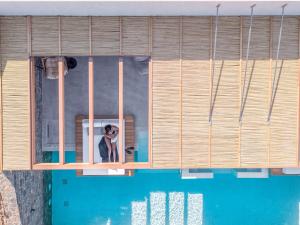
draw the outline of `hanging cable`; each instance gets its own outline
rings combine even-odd
[[[279,74],[277,79],[277,67],[280,50],[282,34],[283,27],[284,11],[287,4],[284,4],[282,7],[282,12],[281,17],[280,28],[279,32],[277,49],[276,56],[275,69],[272,84],[272,88],[270,105],[269,110],[267,121],[270,122],[272,111],[275,99],[276,94],[279,81],[280,73]]]
[[[210,124],[212,121],[213,107],[214,109],[213,98],[213,85],[215,70],[215,64],[216,52],[217,38],[218,28],[219,10],[220,5],[219,3],[216,7],[216,13],[215,30],[214,37],[213,52],[212,69],[211,87],[210,94],[210,104],[209,119]],[[217,94],[216,92],[215,94]]]
[[[254,7],[257,5],[255,4],[251,6],[251,10],[250,25],[248,33],[247,47],[246,56],[246,61],[245,65],[244,78],[242,92],[240,105],[240,109],[239,122],[241,122],[243,117],[244,109],[247,98],[247,93],[249,92],[246,92],[246,96],[244,98],[245,92],[246,81],[247,75],[248,61],[250,49],[251,36],[252,32],[253,16]],[[247,84],[247,89],[248,89],[250,85],[251,80],[250,78]]]

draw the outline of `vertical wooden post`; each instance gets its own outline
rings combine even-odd
[[[35,88],[35,67],[34,58],[32,57],[31,56],[29,64],[30,68],[30,81],[31,89],[30,87],[31,107],[31,147],[32,151],[31,160],[31,166],[36,163],[36,137],[35,139],[36,131],[36,125],[35,121],[36,117],[36,107]]]
[[[94,163],[94,70],[93,57],[89,57],[89,99],[89,163]]]
[[[122,17],[119,17],[119,48],[120,46],[119,53],[120,57],[119,58],[118,69],[119,69],[118,73],[119,73],[118,79],[119,77],[119,94],[118,92],[119,100],[119,140],[118,146],[119,158],[119,162],[122,163],[124,163],[122,162],[127,160],[123,158],[123,140],[124,136],[123,131],[123,119],[124,121],[123,109],[124,105],[123,104],[123,61],[123,54],[122,50],[123,46],[123,39],[122,41],[123,36],[122,31],[123,31],[122,26]]]
[[[180,170],[182,167],[182,50],[183,32],[183,19],[184,18],[180,17],[179,32],[179,54],[180,60],[179,58],[180,74],[180,110],[180,123],[179,140],[179,151],[180,149],[179,156],[179,160]]]
[[[64,114],[64,62],[63,57],[60,57],[59,60],[58,64],[59,70],[59,85],[58,89],[59,89],[58,93],[59,101],[59,162],[60,164],[64,164],[64,159],[65,135],[64,133],[65,129],[64,125],[65,125],[64,119],[65,121]]]
[[[149,17],[148,22],[148,26],[149,26],[148,30],[149,34],[149,53],[148,53],[150,57],[148,67],[149,68],[148,71],[149,75],[148,80],[148,162],[150,163],[150,167],[152,167],[153,156],[152,147],[152,117],[153,113],[152,112],[153,108],[152,99],[152,91],[153,83],[152,85],[153,79],[153,74],[152,55],[152,17]]]
[[[30,163],[29,167],[32,168],[32,166],[35,162],[36,160],[35,139],[35,76],[33,68],[33,60],[31,56],[32,54],[32,23],[31,16],[27,16],[27,41],[28,61],[28,73],[29,97],[28,95],[29,101],[29,109],[30,113],[29,118],[29,126],[30,130],[29,133],[30,147],[29,149]]]
[[[269,23],[270,36],[269,43],[269,96],[271,96],[272,82],[272,64],[273,46],[273,40],[272,35],[273,37],[272,20],[272,16],[270,16]],[[267,166],[269,169],[270,165],[270,161],[271,143],[271,122],[269,122],[268,125],[268,141],[267,158]],[[269,104],[270,106],[271,98],[271,97],[269,97]]]
[[[123,140],[124,136],[123,131],[123,117],[124,119],[123,112],[123,58],[121,55],[119,58],[119,79],[119,141],[118,145],[119,153],[119,162],[122,163],[123,163]]]
[[[64,126],[65,124],[64,119],[65,121],[64,114],[64,61],[62,55],[61,25],[61,16],[59,16],[58,19],[58,30],[59,54],[60,58],[59,56],[58,68],[59,72],[58,85],[58,101],[59,108],[58,106],[59,116],[59,162],[60,164],[64,164],[65,160],[64,150],[65,144],[65,136],[64,131],[65,127]]]
[[[89,163],[92,164],[94,163],[94,61],[92,55],[92,17],[89,17],[89,55],[90,55],[88,64],[88,69],[89,77],[88,75],[89,83],[89,109]]]
[[[211,89],[213,88],[211,84],[212,84],[212,49],[213,43],[212,45],[213,28],[213,18],[211,15],[210,20],[210,46],[209,55],[210,61],[209,59],[210,67],[209,74],[210,80],[210,84],[209,93],[213,92],[212,91]],[[209,167],[211,167],[211,158],[212,152],[211,148],[212,130],[212,124],[210,124],[209,127],[209,135],[208,142],[209,148],[208,159]],[[209,109],[208,114],[210,113],[210,107]]]
[[[239,91],[240,99],[239,98],[240,102],[241,102],[244,96],[241,96],[242,90],[241,92],[242,80],[242,65],[243,59],[242,61],[243,53],[243,18],[244,17],[240,16],[240,54],[239,69],[239,73],[240,87]],[[242,128],[242,124],[240,121],[239,126],[239,138],[238,153],[238,167],[241,167],[241,142]],[[241,108],[239,108],[239,111],[240,113],[241,109]],[[239,104],[239,107],[240,107],[241,104]]]

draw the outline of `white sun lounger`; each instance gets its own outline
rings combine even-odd
[[[182,169],[181,172],[181,179],[210,179],[214,178],[214,173],[212,172],[201,172],[201,170],[198,171],[200,172],[193,172],[189,169]]]
[[[269,170],[267,169],[259,169],[261,170],[256,172],[252,171],[238,172],[237,173],[237,178],[268,178],[269,176]]]
[[[118,126],[118,119],[94,119],[94,162],[97,163],[101,163],[102,159],[99,152],[98,145],[100,141],[104,134],[104,127],[109,124],[113,125]],[[83,171],[83,175],[124,175],[126,170],[122,169],[86,169],[84,170]],[[86,119],[82,121],[83,137],[83,162],[88,162],[89,147],[88,146],[89,140],[88,135],[89,121],[90,120]],[[125,121],[124,119],[123,130],[123,134],[125,134]],[[125,136],[123,139],[123,146],[125,146]],[[125,149],[123,149],[123,155],[125,155]]]
[[[300,169],[298,168],[283,168],[282,171],[282,173],[289,175],[300,175]]]

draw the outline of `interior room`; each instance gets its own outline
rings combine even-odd
[[[125,124],[125,130],[127,125],[126,120],[131,121],[129,131],[125,131],[125,135],[124,142],[128,142],[129,136],[134,136],[129,139],[130,145],[125,143],[124,150],[127,155],[132,155],[134,161],[141,162],[147,162],[148,136],[148,57],[123,57],[123,108]],[[75,126],[88,126],[89,104],[89,57],[64,57],[64,105],[65,151],[76,151],[77,156],[79,148],[83,149],[83,155],[77,157],[77,161],[81,162],[85,160],[84,149],[88,149],[88,141],[85,143],[85,133],[88,137],[88,129],[82,129]],[[58,57],[36,57],[35,61],[36,81],[35,79],[36,93],[36,144],[37,149],[42,149],[44,155],[58,154],[59,125],[58,120],[59,114],[58,65],[57,63]],[[94,124],[99,124],[116,122],[116,127],[118,127],[119,104],[119,66],[118,68],[119,57],[110,56],[106,57],[103,56],[99,57],[93,57],[94,73]],[[99,138],[104,135],[104,126],[94,125],[94,145],[95,163],[99,154]],[[43,161],[52,161],[53,157],[48,158],[44,157]],[[67,153],[65,153],[66,161],[68,161]],[[78,148],[78,143],[81,144]]]

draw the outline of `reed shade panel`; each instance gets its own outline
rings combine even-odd
[[[46,56],[54,56],[58,55],[59,49],[59,31],[58,24],[59,22],[58,17],[32,17],[32,51],[33,55]]]
[[[153,144],[153,167],[158,168],[176,168],[180,167],[179,159],[180,155],[180,122],[181,118],[180,111],[180,65],[179,58],[180,54],[179,49],[179,28],[179,17],[158,17],[153,19],[153,47],[152,51],[153,67]]]
[[[93,55],[104,55],[108,56],[115,55],[119,55],[120,51],[120,26],[119,17],[92,17],[92,43]]]
[[[89,21],[88,17],[61,17],[61,27],[62,49],[62,54],[64,55],[81,56],[85,56],[89,55]]]
[[[148,23],[149,21],[147,17],[123,17],[122,20],[122,53],[125,55],[148,55],[149,51],[149,28],[148,30],[149,25]]]
[[[293,167],[298,165],[298,155],[297,151],[298,133],[297,131],[298,127],[298,90],[299,68],[299,59],[298,61],[299,54],[298,49],[299,39],[299,21],[297,17],[286,17],[284,20],[280,53],[277,72],[280,73],[280,79],[271,117],[270,130],[270,167],[285,166]],[[276,49],[280,24],[280,17],[274,17],[272,26],[273,34],[273,59],[276,59],[276,53],[274,49]],[[273,60],[272,69],[272,75],[273,77],[275,66],[275,60]]]
[[[250,18],[244,16],[241,23],[240,17],[220,17],[216,53],[216,67],[213,87],[210,86],[211,72],[210,68],[211,52],[210,46],[212,42],[215,17],[211,26],[209,17],[182,17],[182,28],[179,17],[153,17],[149,28],[149,17],[92,17],[91,27],[92,52],[94,56],[147,55],[151,52],[153,77],[152,84],[152,127],[153,168],[157,168],[260,167],[291,167],[298,166],[298,136],[299,120],[298,116],[299,86],[299,17],[285,17],[277,72],[282,71],[274,104],[270,123],[266,122],[269,108],[272,80],[274,72],[280,17],[272,17],[272,25],[269,17],[254,17],[247,75],[247,81],[251,79],[242,123],[239,123],[240,103],[245,63],[247,40]],[[2,112],[1,117],[3,152],[3,169],[30,169],[30,94],[29,83],[26,17],[0,17],[1,36],[0,53],[2,65]],[[71,56],[89,56],[89,17],[61,17],[61,33],[62,55]],[[59,55],[59,30],[58,17],[32,17],[32,46],[33,56],[50,56]],[[216,94],[211,127],[208,121],[211,87]],[[270,49],[272,60],[272,69],[270,65]]]
[[[182,27],[183,31],[182,50],[182,167],[190,168],[193,167],[209,167],[209,130],[208,116],[210,87],[210,65],[209,61],[210,53],[210,17],[184,17]]]
[[[244,112],[241,125],[240,147],[241,167],[263,167],[268,165],[268,157],[269,143],[267,118],[269,106],[270,84],[269,58],[270,38],[270,17],[254,17],[253,21],[249,57],[246,78],[246,84],[244,98],[247,96],[244,107]],[[242,27],[243,32],[242,41],[242,57],[241,90],[244,82],[244,78],[248,37],[248,33],[250,25],[250,17],[244,17]],[[249,86],[246,85],[250,82]]]
[[[219,17],[219,26],[216,56],[216,67],[215,71],[213,93],[214,93],[218,90],[215,101],[212,119],[211,136],[211,167],[236,167],[238,164],[239,130],[238,120],[239,110],[239,103],[240,95],[239,91],[240,79],[239,71],[240,45],[240,21],[239,17]]]
[[[30,169],[30,161],[31,161],[29,152],[30,148],[30,109],[29,98],[30,94],[29,83],[27,43],[26,17],[1,17],[1,42],[0,46],[1,50],[2,72],[2,117],[3,141],[3,170],[23,170]]]
[[[18,60],[16,59],[25,58],[28,56],[27,51],[27,42],[26,17],[1,17],[1,50],[2,62],[6,62],[7,59]],[[5,67],[5,65],[2,66]]]

